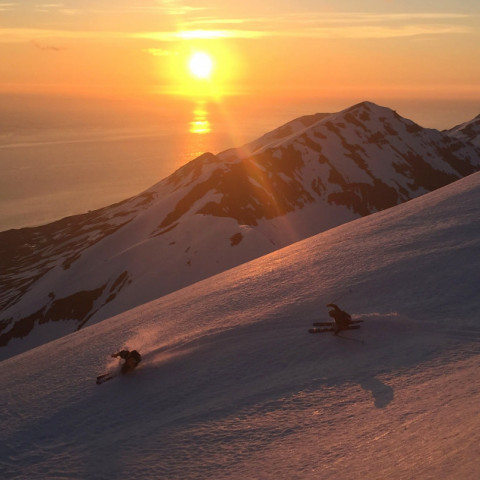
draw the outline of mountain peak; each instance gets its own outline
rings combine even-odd
[[[373,102],[366,100],[355,104],[347,109],[347,111],[356,109],[361,108],[373,109],[378,108],[385,108],[387,107],[382,107],[378,105]]]
[[[1,278],[0,358],[8,356],[90,323],[94,323],[295,242],[363,216],[400,204],[466,176],[480,168],[480,148],[458,136],[419,126],[388,108],[364,101],[340,112],[299,117],[243,147],[216,154],[204,153],[140,195],[114,206],[47,228],[16,232],[14,238],[6,233],[0,234],[0,262]],[[57,328],[49,326],[49,331],[42,325],[59,321]],[[29,342],[20,342],[28,334]]]
[[[394,112],[390,108],[382,106],[370,101],[363,101],[356,104],[342,111],[344,112],[365,111],[381,114],[383,112],[387,111]]]

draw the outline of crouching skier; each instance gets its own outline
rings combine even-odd
[[[342,310],[335,304],[327,304],[327,307],[330,307],[329,316],[333,318],[335,323],[334,324],[334,335],[338,335],[339,332],[347,328],[350,324],[352,320],[351,316],[346,312]]]
[[[140,362],[141,362],[142,358],[139,352],[135,350],[130,351],[128,350],[123,350],[111,355],[111,357],[115,358],[119,357],[125,360],[124,364],[122,365],[121,372],[124,374],[129,372],[136,368]]]
[[[121,373],[124,374],[128,373],[135,369],[138,365],[141,362],[142,358],[139,352],[135,350],[130,351],[128,350],[123,350],[118,352],[111,355],[111,357],[116,358],[121,357],[124,361],[124,362],[121,368]],[[115,372],[111,372],[98,376],[95,383],[99,384],[103,383],[114,378],[118,374]]]

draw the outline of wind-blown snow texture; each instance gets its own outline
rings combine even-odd
[[[480,357],[480,295],[480,174],[475,174],[439,190],[393,208],[341,226],[295,244],[10,359],[1,362],[0,431],[0,478],[151,479],[412,479],[475,479],[480,477],[480,379],[478,372]],[[325,304],[334,301],[364,321],[360,330],[343,333],[350,339],[306,333],[312,322],[326,317]],[[108,368],[110,353],[124,346],[139,349],[145,359],[136,371],[97,387],[94,377]]]
[[[206,153],[142,194],[119,204],[37,228],[8,231],[0,234],[0,358],[5,358],[127,310],[292,243],[354,219],[390,207],[438,188],[478,170],[480,166],[480,148],[474,143],[480,136],[479,122],[474,121],[447,132],[425,129],[385,108],[365,102],[335,114],[317,114],[299,118],[245,146],[215,155]]]

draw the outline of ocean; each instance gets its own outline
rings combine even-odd
[[[335,112],[366,99],[271,99],[263,102],[241,97],[222,102],[188,99],[133,100],[126,102],[110,99],[67,98],[26,95],[0,95],[0,231],[44,224],[71,215],[82,213],[120,201],[139,193],[171,174],[178,168],[207,151],[217,153],[232,147],[238,147],[299,116],[319,112]],[[381,100],[374,102],[397,110],[399,114],[410,118],[423,126],[442,129],[470,120],[480,112],[480,102]]]

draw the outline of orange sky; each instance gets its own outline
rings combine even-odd
[[[366,98],[372,95],[431,98],[480,98],[480,5],[477,0],[457,2],[448,0],[395,2],[386,0],[355,1],[285,0],[257,2],[247,1],[115,0],[46,2],[27,0],[0,0],[0,91],[9,92],[128,95],[136,96],[174,94],[198,96],[240,94],[252,96],[362,96]],[[188,58],[196,51],[208,52],[214,63],[209,79],[194,78],[188,70]]]

